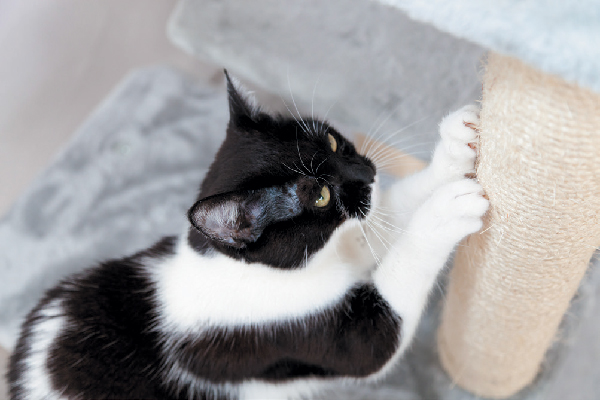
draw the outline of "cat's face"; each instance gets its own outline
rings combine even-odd
[[[374,164],[356,151],[355,146],[328,124],[318,120],[268,115],[257,108],[240,87],[227,76],[230,113],[227,135],[202,185],[198,200],[187,214],[192,224],[211,246],[231,256],[253,262],[261,262],[275,267],[290,268],[302,266],[307,258],[323,247],[336,229],[347,221],[363,219],[370,210],[373,184],[376,172]]]

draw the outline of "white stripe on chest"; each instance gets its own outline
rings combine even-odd
[[[334,305],[341,300],[348,290],[360,280],[360,272],[340,260],[333,245],[328,245],[310,259],[305,267],[292,270],[284,270],[257,263],[247,264],[218,253],[202,255],[190,248],[186,240],[182,237],[175,255],[155,267],[154,277],[157,287],[157,297],[163,321],[173,328],[188,330],[214,325],[244,325],[294,319],[316,313]]]

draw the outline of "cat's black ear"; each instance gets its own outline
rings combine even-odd
[[[194,204],[188,213],[188,217],[193,226],[210,238],[226,245],[240,249],[244,248],[249,244],[257,241],[266,227],[272,223],[289,219],[300,214],[302,210],[301,204],[296,192],[296,185],[290,186],[272,187],[243,192],[235,192],[212,196],[201,200]]]
[[[245,89],[238,80],[230,76],[227,70],[223,70],[227,81],[227,87],[230,116],[230,121],[237,126],[242,126],[246,123],[254,121],[260,112],[257,102],[254,96]]]

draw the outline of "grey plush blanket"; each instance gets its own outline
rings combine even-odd
[[[103,102],[49,167],[37,179],[0,222],[0,345],[11,349],[17,338],[19,325],[26,312],[32,308],[44,291],[66,275],[110,258],[123,256],[145,248],[164,235],[179,233],[185,225],[185,214],[196,194],[203,176],[224,136],[228,110],[224,89],[200,88],[180,74],[161,66],[134,72]]]
[[[544,71],[561,76],[582,86],[600,92],[600,47],[597,42],[600,38],[600,2],[596,0],[563,1],[533,0],[511,0],[491,1],[457,0],[450,1],[442,0],[419,1],[415,0],[378,0],[397,7],[416,20],[428,23],[456,36],[467,39],[486,48],[515,57]]]

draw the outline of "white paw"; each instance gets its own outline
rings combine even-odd
[[[479,123],[479,109],[473,105],[468,105],[452,113],[443,119],[440,125],[440,132],[441,140],[436,148],[432,162],[432,165],[437,176],[444,182],[453,181],[464,178],[465,176],[474,175],[475,171],[475,159],[477,155],[478,141],[478,137],[476,129]]]
[[[421,240],[424,247],[446,252],[450,252],[458,242],[468,235],[479,231],[483,225],[482,218],[489,206],[489,202],[483,195],[483,189],[479,183],[470,179],[463,179],[446,184],[435,190],[431,197],[420,206],[415,213],[409,225],[409,230],[417,240]]]

